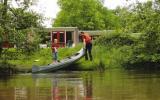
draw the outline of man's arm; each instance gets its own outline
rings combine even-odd
[[[83,48],[86,48],[86,43],[84,38],[83,41]]]

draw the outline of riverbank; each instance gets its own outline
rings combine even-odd
[[[122,68],[123,64],[129,56],[131,53],[131,49],[130,45],[127,45],[124,43],[133,42],[132,41],[132,40],[125,39],[121,39],[124,40],[120,42],[118,41],[120,44],[116,44],[117,42],[116,37],[117,38],[120,38],[116,36],[118,35],[112,34],[108,34],[112,36],[101,37],[95,41],[93,43],[92,56],[93,54],[93,61],[85,61],[85,59],[83,58],[76,62],[76,64],[72,65],[66,69],[63,70],[95,70],[104,71],[105,69]],[[19,72],[23,72],[23,73],[27,72],[31,72],[31,69],[33,65],[41,66],[42,65],[47,65],[51,63],[52,61],[52,53],[50,48],[42,48],[44,49],[39,49],[39,50],[30,54],[26,54],[22,52],[19,52],[15,55],[11,55],[15,57],[17,55],[18,55],[17,58],[19,59],[10,59],[6,60],[6,64],[7,62],[12,68],[17,70]],[[82,44],[79,44],[79,45],[73,48],[59,48],[58,52],[59,60],[60,60],[67,57],[72,55],[78,51],[82,46]],[[13,49],[9,49],[8,52],[14,52],[17,50]],[[9,56],[8,54],[6,57]],[[114,41],[112,40],[115,39]],[[102,43],[107,43],[105,44]],[[110,42],[111,41],[113,42]],[[128,42],[125,42],[126,41]]]
[[[16,51],[16,50],[12,48],[13,49],[8,49],[8,54],[5,55],[5,59],[4,57],[3,60],[0,60],[1,66],[0,68],[7,68],[5,69],[9,68],[4,66],[10,65],[10,67],[19,71],[27,70],[31,70],[32,66],[35,65],[41,66],[42,65],[46,65],[52,63],[52,52],[50,48],[46,48],[40,49],[37,51],[30,54],[29,55],[22,52],[17,52],[16,55],[17,57],[12,58],[14,57],[8,59],[8,56],[12,56],[9,54],[14,54],[12,53]],[[60,60],[71,55],[75,53],[81,48],[81,44],[79,45],[74,48],[59,48],[58,52],[59,60]]]
[[[24,68],[28,68],[28,69],[32,68],[33,65],[37,65],[39,66],[46,65],[52,63],[52,52],[50,48],[45,48],[41,49],[39,51],[35,52],[31,55],[27,56],[27,59],[17,60],[18,61],[13,60],[15,61],[10,61],[10,63],[18,65],[17,67]],[[80,48],[80,46],[78,46],[74,48],[59,48],[58,53],[58,59],[60,60],[69,56],[77,52]]]
[[[137,33],[129,34],[114,32],[116,33],[111,33],[105,34],[96,39],[93,43],[92,56],[93,54],[93,61],[85,61],[85,59],[83,58],[78,61],[74,64],[68,67],[66,68],[68,69],[61,69],[64,70],[76,70],[80,71],[89,70],[94,70],[103,71],[107,69],[113,69],[117,68],[124,69],[122,68],[129,69],[135,69],[140,68],[145,70],[149,68],[140,63],[138,67],[133,66],[133,64],[137,66],[133,61],[137,61],[135,57],[134,57],[137,50],[137,47],[139,47],[140,36],[142,35],[141,33]],[[45,49],[40,49],[37,51],[30,54],[29,55],[21,52],[18,52],[18,59],[11,60],[11,59],[6,60],[7,65],[11,65],[12,68],[18,70],[18,72],[31,72],[31,69],[33,65],[41,66],[42,65],[47,65],[51,63],[52,61],[52,56],[51,49],[49,48],[43,48]],[[82,45],[83,44],[79,44],[79,45],[73,48],[59,48],[58,52],[59,50],[58,56],[59,54],[59,60],[61,60],[67,57],[72,55],[81,49]],[[13,52],[16,50],[14,49],[10,49],[8,50]],[[150,69],[156,69],[151,66],[148,66],[152,68]],[[15,55],[11,55],[14,57],[15,57]],[[8,68],[6,67],[1,67],[4,68]],[[140,57],[142,56],[138,56],[136,57]],[[154,64],[153,62],[152,66]]]
[[[9,67],[15,70],[14,73],[17,71],[22,73],[31,72],[31,69],[33,65],[37,65],[38,66],[50,64],[52,61],[51,49],[49,48],[44,48],[39,50],[36,52],[31,53],[33,54],[27,55],[24,53],[19,52],[18,54],[17,54],[19,58],[17,59],[12,60],[10,59],[2,60],[6,62],[4,63],[3,63],[1,59],[1,66],[0,68],[6,68],[7,71],[8,69],[8,67],[2,67],[7,65],[5,65],[5,64],[9,65]],[[74,64],[69,67],[66,67],[68,68],[63,70],[99,70],[101,71],[107,68],[108,63],[105,62],[109,61],[106,59],[107,55],[107,53],[105,53],[105,47],[93,46],[92,55],[93,53],[93,61],[85,61],[85,59],[83,58],[78,61]],[[72,55],[77,52],[77,51],[81,49],[82,45],[83,44],[79,44],[79,45],[73,48],[59,48],[58,52],[59,60],[63,60],[62,59]],[[10,49],[9,51],[15,51],[14,49]]]

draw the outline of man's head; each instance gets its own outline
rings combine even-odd
[[[82,34],[84,34],[83,30],[81,33]]]
[[[81,33],[80,31],[80,36],[84,35],[84,34],[83,30]]]

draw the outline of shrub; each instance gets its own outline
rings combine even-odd
[[[95,45],[100,45],[109,47],[113,48],[114,47],[118,47],[126,45],[129,45],[127,46],[134,44],[136,42],[136,38],[126,33],[112,32],[114,33],[105,33],[101,36],[95,41]]]

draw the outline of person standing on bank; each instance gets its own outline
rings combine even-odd
[[[57,43],[57,39],[54,39],[54,42],[52,44],[52,50],[53,60],[52,64],[55,63],[59,62],[58,61],[58,51],[59,45]]]
[[[92,49],[92,40],[91,36],[87,33],[81,32],[80,36],[82,37],[83,45],[84,43],[85,53],[85,60],[88,60],[88,53],[89,55],[90,61],[92,61],[93,60],[92,55],[92,51],[91,53]]]

